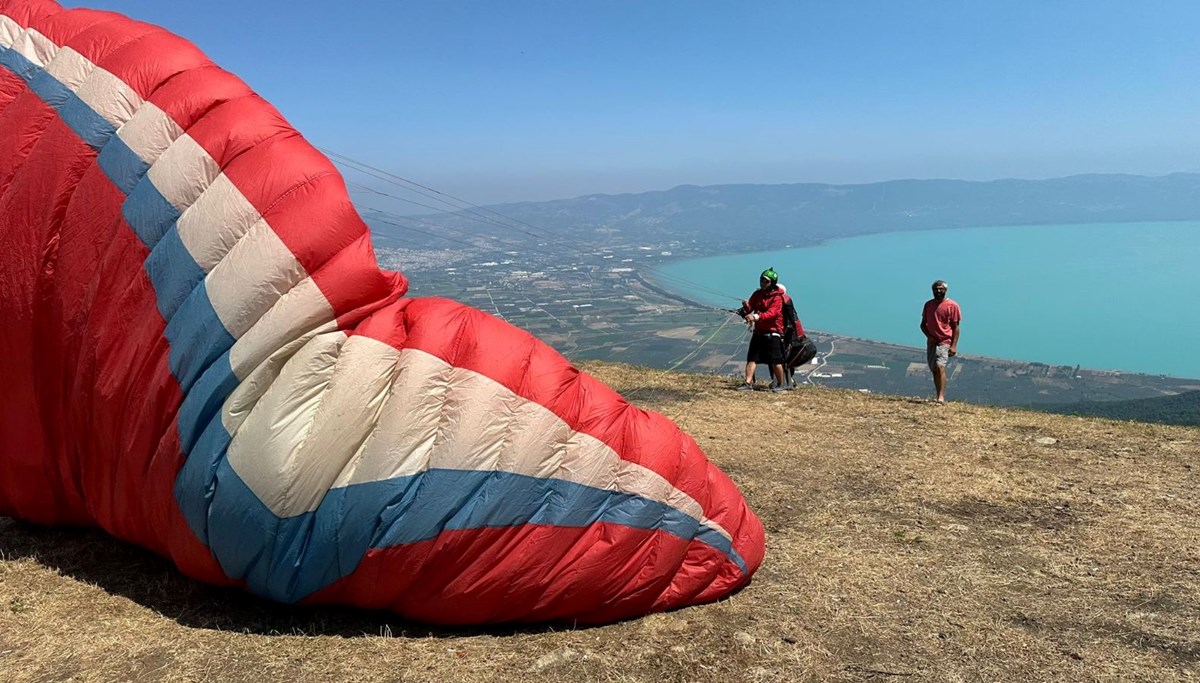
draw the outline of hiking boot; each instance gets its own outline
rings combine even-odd
[[[736,390],[742,392],[749,392],[754,390],[753,384],[748,383],[744,383],[738,386]]]

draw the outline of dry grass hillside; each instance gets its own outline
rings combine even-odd
[[[649,681],[1196,681],[1200,671],[1200,429],[1142,425],[812,388],[781,395],[735,393],[726,380],[703,376],[671,375],[621,366],[593,365],[588,369],[639,404],[676,418],[739,484],[768,530],[768,556],[752,584],[728,601],[596,628],[545,627],[449,631],[402,623],[386,614],[283,607],[185,580],[155,557],[87,530],[49,530],[0,519],[0,682],[42,681]]]

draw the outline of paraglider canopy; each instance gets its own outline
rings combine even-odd
[[[763,558],[763,529],[732,482],[669,419],[635,408],[530,335],[478,310],[441,298],[405,298],[407,279],[377,267],[367,227],[353,208],[339,173],[264,100],[176,35],[111,13],[65,9],[44,0],[0,0],[0,311],[0,373],[7,385],[0,413],[0,514],[47,523],[93,524],[169,558],[186,574],[214,583],[237,585],[275,600],[340,603],[390,609],[411,618],[444,623],[550,620],[606,621],[720,598],[746,583]]]

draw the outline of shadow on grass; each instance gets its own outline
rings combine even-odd
[[[180,573],[170,562],[136,546],[126,544],[97,529],[44,527],[0,517],[0,558],[9,561],[28,559],[80,582],[95,585],[109,594],[122,596],[184,626],[194,628],[263,635],[335,636],[346,637],[383,636],[405,638],[446,638],[484,635],[501,636],[544,633],[589,628],[568,623],[479,627],[441,627],[408,622],[395,614],[347,607],[287,605],[271,602],[234,588],[215,587],[192,580]]]
[[[655,386],[644,386],[619,390],[620,395],[628,401],[637,405],[652,404],[658,408],[675,403],[689,402],[696,399],[698,392]]]

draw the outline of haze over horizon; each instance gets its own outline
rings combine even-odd
[[[1030,179],[1113,172],[1153,175],[1200,170],[1200,48],[1190,28],[1200,24],[1200,4],[1178,0],[1155,3],[1152,10],[1113,0],[1040,4],[930,2],[911,7],[882,2],[844,4],[632,2],[359,2],[351,4],[220,0],[191,4],[138,0],[89,0],[64,3],[117,11],[180,33],[256,89],[313,143],[478,204],[556,199],[588,194],[637,192],[688,185],[820,182],[846,185],[903,178]]]

